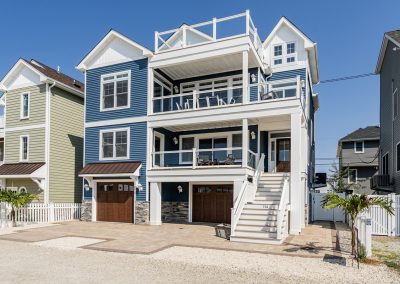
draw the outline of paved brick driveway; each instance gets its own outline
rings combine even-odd
[[[16,233],[0,236],[1,239],[25,242],[37,242],[67,237],[75,237],[100,239],[95,243],[81,247],[87,249],[129,253],[150,254],[174,246],[180,246],[230,250],[262,253],[322,258],[331,255],[339,256],[340,252],[335,251],[335,237],[336,233],[333,223],[321,222],[308,225],[303,231],[301,235],[291,236],[281,245],[271,245],[231,242],[215,236],[214,226],[207,224],[164,224],[160,226],[137,225],[122,223],[98,222],[94,223],[74,221],[62,223],[57,225],[26,230],[21,230]]]

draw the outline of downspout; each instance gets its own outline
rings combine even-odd
[[[50,114],[51,102],[51,89],[57,84],[54,80],[50,86],[49,83],[46,84],[47,88],[46,97],[46,115],[45,146],[45,155],[46,171],[45,190],[44,199],[44,203],[48,203],[50,202],[49,195],[49,176],[50,164],[49,166],[50,158],[50,118],[51,112]]]

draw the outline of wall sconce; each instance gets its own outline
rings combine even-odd
[[[251,82],[254,83],[256,83],[257,79],[256,75],[255,74],[251,74],[250,79],[251,77]]]
[[[84,187],[85,191],[89,191],[90,190],[90,186],[87,184],[85,184]]]
[[[304,88],[305,88],[305,81],[303,80],[301,80],[301,87]]]
[[[250,135],[252,140],[255,140],[256,138],[256,133],[253,131],[251,131]]]
[[[138,183],[135,188],[139,191],[143,191],[143,186],[139,183]]]
[[[177,143],[179,142],[177,137],[173,137],[173,139],[172,139],[175,145],[179,144]]]
[[[177,188],[178,189],[178,193],[182,193],[183,192],[183,188],[180,184]]]
[[[178,86],[174,86],[173,88],[175,93],[177,94],[178,92],[179,94],[179,90]]]

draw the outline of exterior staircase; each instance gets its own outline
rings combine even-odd
[[[270,244],[279,244],[284,240],[278,236],[278,215],[285,178],[288,177],[286,173],[262,173],[260,178],[254,201],[245,203],[236,227],[231,237],[231,241]],[[288,227],[284,221],[282,225],[282,230]],[[283,218],[285,221],[287,218]]]

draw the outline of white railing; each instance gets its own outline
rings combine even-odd
[[[54,222],[69,221],[81,218],[81,203],[51,203],[47,204],[41,203],[31,203],[15,210],[15,216],[17,224],[22,224],[43,223]],[[0,203],[0,227],[6,227],[10,226],[11,220],[11,206],[5,203]]]
[[[241,188],[238,196],[231,211],[231,236],[234,236],[236,227],[239,220],[241,214],[246,203],[254,200],[258,186],[259,180],[262,172],[263,172],[265,156],[266,155],[262,154],[258,162],[257,167],[255,173],[253,177],[253,183],[248,182],[247,177],[244,181]]]
[[[286,176],[284,178],[284,182],[280,201],[278,209],[277,222],[277,239],[281,240],[285,238],[287,235],[287,228],[288,224],[287,219],[287,215],[289,203],[289,189],[290,187],[289,182],[289,178],[290,177]]]
[[[161,32],[155,32],[155,53],[185,48],[190,46],[194,46],[204,44],[225,40],[242,36],[249,36],[255,48],[261,59],[263,59],[262,42],[248,10],[245,11],[247,12],[222,18],[213,18],[212,20],[192,25],[184,25],[179,28]],[[181,40],[172,45],[169,41],[174,34],[181,31],[182,33]],[[197,39],[188,37],[188,31],[196,35]],[[238,23],[243,28],[238,30]],[[244,20],[244,24],[236,22]]]
[[[195,90],[190,92],[161,97],[153,97],[153,113],[166,112],[179,111],[227,106],[243,103],[243,85],[238,86],[208,90],[198,91]]]
[[[152,153],[152,168],[181,168],[185,167],[194,169],[200,167],[242,167],[242,147],[231,147],[229,148],[201,149],[194,148],[190,150],[162,151]]]

